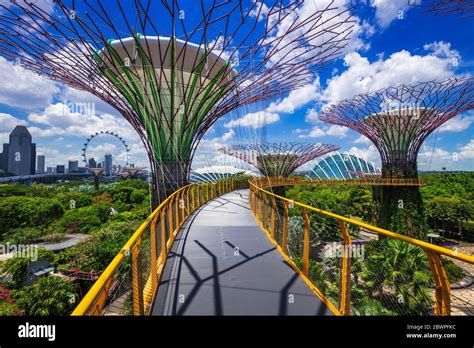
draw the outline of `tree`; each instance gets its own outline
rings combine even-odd
[[[0,225],[0,239],[6,231],[19,227],[29,227],[44,226],[55,220],[64,214],[64,209],[60,202],[55,199],[46,198],[14,196],[0,199],[0,221],[2,222]]]
[[[427,314],[432,307],[432,296],[429,288],[432,284],[432,277],[425,252],[419,247],[393,239],[385,239],[381,241],[373,242],[367,249],[367,257],[362,264],[361,271],[359,275],[361,280],[360,284],[369,297],[379,300],[385,307],[402,315],[414,315]]]
[[[58,316],[69,315],[75,307],[78,297],[77,287],[74,283],[67,281],[55,276],[48,276],[37,280],[33,285],[24,287],[19,290],[12,290],[11,294],[20,308],[24,310],[26,315],[43,316]]]
[[[13,288],[17,288],[21,286],[25,280],[26,277],[27,267],[31,260],[28,258],[15,256],[15,257],[9,259],[3,262],[0,266],[1,270],[5,273],[11,276],[12,278],[11,284]]]

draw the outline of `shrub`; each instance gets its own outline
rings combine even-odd
[[[55,233],[88,233],[95,229],[99,229],[101,225],[107,221],[110,215],[110,205],[103,203],[99,203],[86,207],[68,210],[62,218],[50,226],[51,231]]]
[[[9,259],[3,262],[0,266],[2,272],[11,276],[12,278],[11,287],[16,288],[20,287],[23,283],[25,279],[26,275],[27,267],[30,262],[29,258],[15,256],[15,257]]]
[[[6,316],[19,315],[22,313],[21,312],[11,296],[10,291],[2,284],[0,284],[0,316]]]
[[[140,221],[135,220],[124,222],[111,222],[105,227],[93,233],[94,237],[62,252],[56,254],[53,264],[61,268],[68,269],[79,269],[82,271],[95,271],[105,269],[115,256],[125,244],[140,224]]]
[[[75,307],[78,297],[78,293],[76,284],[62,279],[55,276],[48,276],[37,280],[32,286],[27,286],[19,290],[12,290],[11,294],[17,305],[24,310],[26,315],[41,316],[58,316],[69,315]]]
[[[140,204],[144,201],[147,196],[147,192],[146,190],[142,190],[134,189],[130,195],[130,202],[134,204]]]
[[[45,232],[43,228],[33,227],[26,227],[22,228],[19,228],[8,231],[4,236],[5,241],[9,242],[13,244],[29,244],[34,243],[40,240],[44,236]]]
[[[76,191],[70,191],[68,192],[62,192],[56,195],[56,197],[61,203],[64,206],[65,210],[84,207],[89,206],[92,202],[92,198],[91,194],[87,193],[83,193]],[[73,208],[71,204],[73,200]]]
[[[55,199],[27,197],[14,196],[0,199],[0,220],[3,224],[0,224],[0,236],[8,230],[20,227],[33,227],[46,225],[60,217],[64,214],[64,209],[60,202]]]

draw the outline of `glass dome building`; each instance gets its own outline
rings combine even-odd
[[[306,176],[312,179],[345,179],[380,176],[381,172],[380,168],[376,167],[373,162],[370,163],[354,155],[346,153],[342,154],[337,152],[323,158],[314,166]]]
[[[242,174],[251,176],[255,176],[256,174],[248,170],[239,169],[235,167],[231,166],[211,166],[191,171],[190,176],[190,183],[211,182],[215,182],[221,179],[225,179],[233,176],[237,174]]]

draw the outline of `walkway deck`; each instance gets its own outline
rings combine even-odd
[[[226,194],[211,201],[193,214],[178,235],[168,260],[153,309],[153,315],[332,315],[332,313],[309,288],[285,260],[256,223],[248,206],[248,190],[241,190]]]

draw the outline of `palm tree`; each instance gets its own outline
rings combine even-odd
[[[430,291],[430,287],[432,284],[432,279],[425,252],[421,249],[413,245],[392,239],[386,239],[373,244],[368,250],[368,256],[363,264],[361,273],[362,283],[366,290],[369,297],[380,300],[385,307],[402,315],[419,315],[428,313],[428,309],[432,309],[433,301]]]

